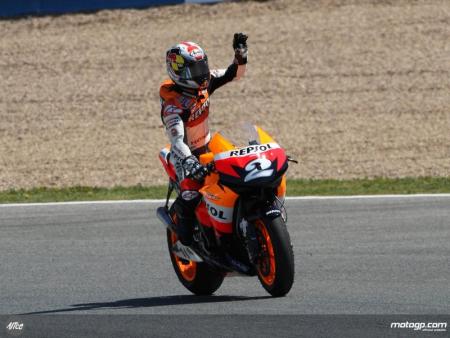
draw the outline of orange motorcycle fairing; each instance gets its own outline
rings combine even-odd
[[[208,228],[212,226],[210,217],[208,211],[205,201],[201,201],[196,208],[195,212],[197,220],[198,220],[201,225]]]
[[[167,145],[167,146],[161,149],[159,154],[159,158],[165,170],[168,175],[172,180],[176,181],[176,173],[175,169],[173,165],[170,161],[169,159],[170,155],[170,145]]]
[[[281,199],[281,200],[285,200],[284,199],[286,195],[287,186],[286,181],[286,175],[283,175],[280,185],[277,188],[277,197]]]
[[[234,208],[238,195],[226,186],[219,185],[219,176],[217,173],[213,173],[206,179],[204,187],[199,190],[202,195],[210,218],[211,223],[215,230],[216,235],[220,236],[222,234],[231,234],[233,231],[233,220]]]

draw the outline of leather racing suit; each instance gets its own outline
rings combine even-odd
[[[180,195],[174,203],[175,210],[184,229],[180,229],[184,234],[180,238],[185,245],[190,245],[193,225],[195,218],[195,208],[200,200],[200,195],[198,191],[203,185],[199,182],[184,175],[183,160],[192,155],[198,157],[208,151],[208,146],[211,136],[208,121],[210,101],[210,96],[219,88],[227,83],[240,78],[245,72],[246,65],[238,65],[236,61],[225,70],[212,70],[208,87],[202,91],[190,90],[177,85],[171,80],[164,81],[160,88],[161,110],[161,117],[171,144],[170,160],[176,169],[177,179],[181,190]]]

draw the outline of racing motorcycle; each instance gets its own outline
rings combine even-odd
[[[286,188],[286,173],[289,161],[297,162],[287,156],[284,149],[267,133],[259,127],[252,125],[246,128],[251,132],[243,147],[236,146],[220,133],[215,133],[208,146],[210,152],[201,155],[199,160],[208,170],[201,190],[202,198],[195,211],[196,221],[194,228],[193,244],[188,247],[181,244],[177,237],[177,216],[170,202],[170,197],[174,189],[178,195],[181,190],[177,182],[175,169],[170,161],[170,145],[160,151],[159,157],[169,177],[168,191],[165,205],[157,208],[157,215],[167,229],[167,243],[172,265],[181,283],[191,292],[198,295],[208,295],[214,293],[220,286],[226,276],[236,275],[257,276],[265,290],[273,296],[285,296],[290,290],[294,280],[294,258],[292,245],[286,224],[287,218],[284,203]]]

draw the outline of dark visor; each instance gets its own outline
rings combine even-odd
[[[190,73],[190,77],[195,80],[195,79],[202,78],[208,78],[209,76],[209,68],[207,60],[200,60],[200,61],[190,64],[189,64],[187,68],[188,68]]]

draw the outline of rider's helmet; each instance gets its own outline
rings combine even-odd
[[[167,72],[171,79],[178,85],[186,88],[195,89],[206,89],[209,83],[210,77],[207,55],[200,46],[193,42],[181,42],[167,50],[166,57]]]

